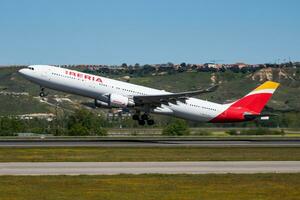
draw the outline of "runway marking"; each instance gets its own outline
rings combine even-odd
[[[0,175],[106,175],[129,174],[224,174],[228,173],[239,174],[270,173],[300,173],[300,161],[211,161],[207,162],[22,162],[0,163]]]

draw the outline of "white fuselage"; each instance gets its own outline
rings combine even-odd
[[[165,91],[142,86],[120,81],[94,75],[84,73],[69,69],[51,66],[39,65],[35,65],[20,70],[21,74],[31,81],[43,87],[87,97],[100,100],[103,95],[112,94],[117,94],[130,97],[132,96],[171,94]],[[151,110],[151,112],[161,114],[174,116],[195,121],[210,121],[228,108],[229,104],[219,104],[194,98],[188,98],[185,103],[177,102],[176,104],[168,103],[168,105],[161,105],[161,106]]]

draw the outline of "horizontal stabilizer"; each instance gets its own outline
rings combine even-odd
[[[258,118],[263,120],[267,120],[270,118],[268,117],[275,116],[279,116],[275,114],[271,114],[271,113],[269,114],[244,114],[244,118],[247,120],[251,120],[258,119]]]

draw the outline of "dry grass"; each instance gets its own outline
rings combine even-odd
[[[300,198],[300,174],[265,174],[243,175],[232,175],[227,175],[127,175],[105,176],[4,176],[0,177],[0,199],[7,200],[48,200],[52,199],[67,200],[81,200],[85,199],[94,200],[118,200],[122,199],[139,200],[155,200],[159,199],[186,200],[199,199],[212,200],[260,200],[264,199],[269,200],[291,200]]]

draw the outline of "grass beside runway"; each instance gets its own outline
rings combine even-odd
[[[278,200],[287,199],[291,200],[300,198],[300,174],[263,174],[241,175],[226,174],[226,175],[158,175],[124,175],[102,176],[1,176],[0,181],[0,199],[12,200],[26,200],[39,199],[48,200],[52,199],[71,200],[81,200],[85,199],[94,200],[98,199],[117,200],[123,199],[138,200],[158,199],[189,200],[195,199],[216,200],[250,200],[255,199]]]
[[[219,148],[199,147],[124,147],[53,147],[27,148],[4,147],[0,149],[0,162],[89,162],[87,161],[96,162],[109,162],[132,161],[261,161],[300,161],[300,148],[294,147],[282,147],[278,148],[274,147],[252,147],[248,148],[244,147],[223,147]]]

